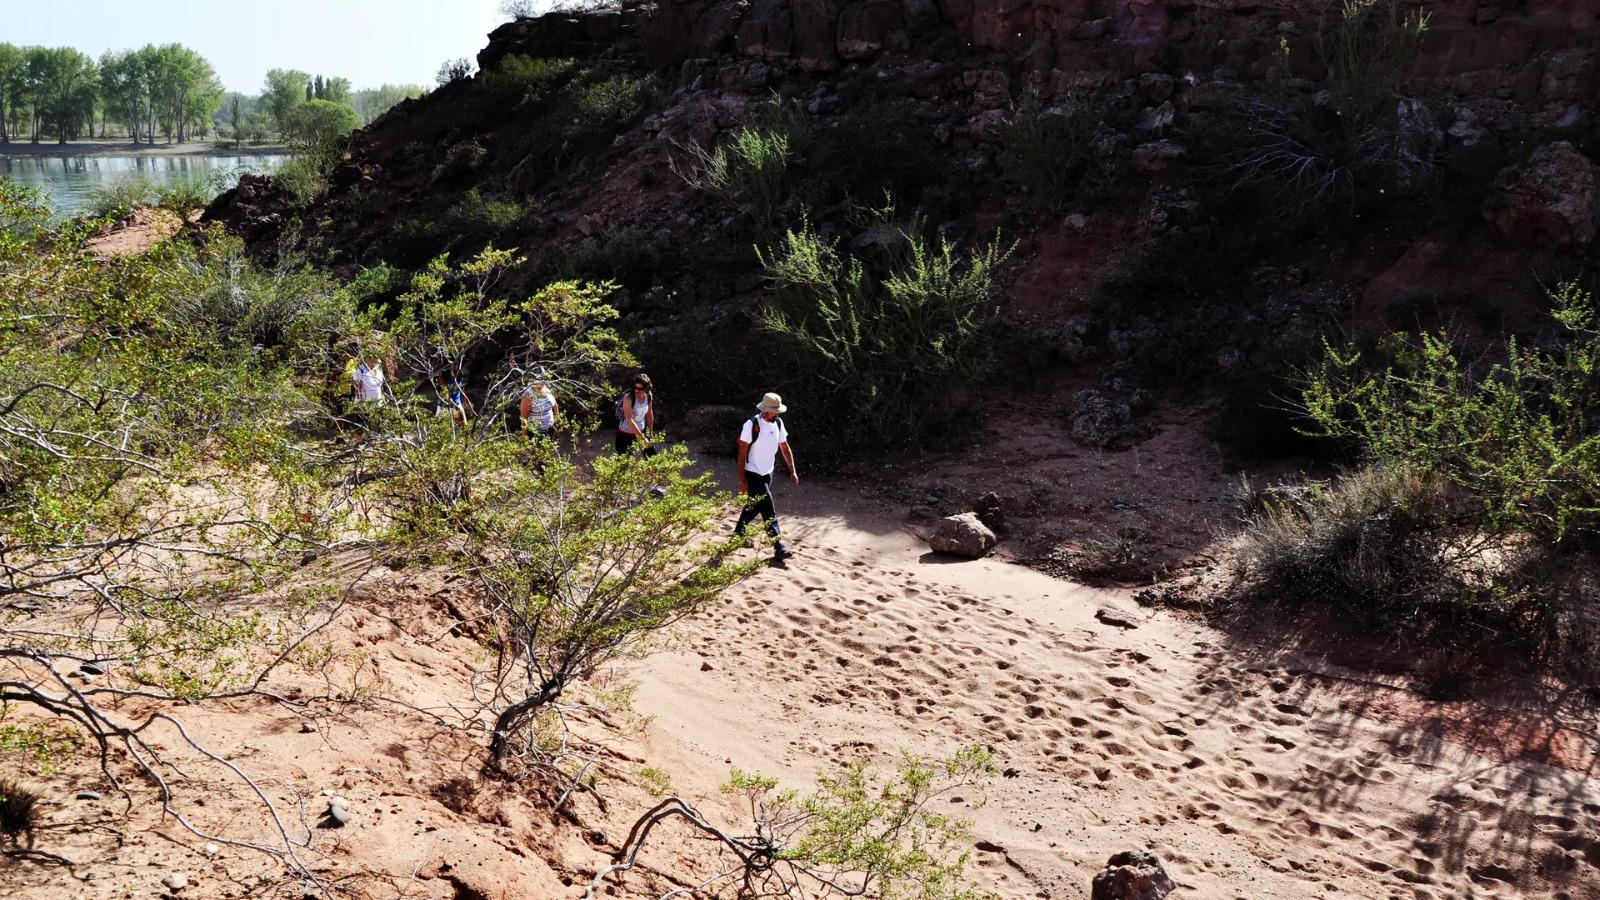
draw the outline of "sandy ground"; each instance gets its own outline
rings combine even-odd
[[[1167,613],[1140,610],[1123,591],[1092,590],[995,560],[953,563],[933,556],[886,510],[849,489],[809,487],[783,499],[800,556],[735,591],[721,611],[688,624],[682,649],[655,655],[638,668],[641,711],[657,716],[647,756],[703,768],[709,762],[768,772],[803,785],[819,767],[863,753],[891,762],[900,749],[943,755],[971,742],[991,746],[1005,771],[974,818],[981,880],[1006,897],[1087,898],[1090,875],[1115,851],[1148,847],[1166,860],[1185,898],[1600,897],[1600,787],[1588,781],[1596,743],[1593,712],[1572,713],[1563,768],[1497,754],[1492,736],[1482,754],[1441,735],[1439,724],[1481,714],[1424,703],[1403,688],[1285,650],[1261,648]],[[1136,626],[1110,625],[1096,617],[1104,609]]]
[[[90,141],[77,141],[59,144],[54,141],[42,141],[36,144],[23,140],[14,140],[0,146],[0,156],[174,156],[260,154],[287,153],[289,148],[280,144],[255,145],[247,143],[236,149],[230,142],[190,142],[179,144],[157,143],[153,145],[145,143],[133,144],[124,140]]]
[[[1422,702],[1399,675],[1376,675],[1134,604],[1130,591],[1084,588],[999,559],[956,562],[930,556],[906,526],[906,506],[856,482],[818,480],[779,497],[798,555],[785,569],[767,569],[619,674],[638,683],[636,712],[654,719],[641,733],[606,736],[599,795],[577,794],[559,814],[533,785],[486,782],[479,777],[483,734],[459,729],[481,652],[449,628],[464,585],[441,571],[394,572],[358,559],[328,561],[327,577],[365,575],[356,602],[334,629],[337,664],[273,686],[310,694],[355,688],[362,699],[324,706],[308,731],[301,718],[266,700],[177,711],[195,737],[235,761],[274,801],[314,870],[355,898],[573,898],[616,850],[634,819],[655,801],[643,766],[670,774],[673,789],[710,815],[736,825],[739,810],[716,790],[732,767],[772,774],[805,789],[818,771],[859,755],[890,764],[902,749],[936,756],[976,742],[992,748],[1005,775],[951,808],[973,819],[978,881],[1008,898],[1087,898],[1090,877],[1114,851],[1150,847],[1166,861],[1185,899],[1600,897],[1600,789],[1588,780],[1596,760],[1595,713],[1585,705]],[[129,779],[131,810],[85,759],[43,776],[9,755],[0,762],[45,792],[45,821],[34,846],[71,863],[26,854],[0,861],[0,896],[43,900],[163,896],[160,879],[177,870],[190,880],[178,897],[307,897],[308,890],[255,851],[223,844],[213,853],[160,809],[151,786]],[[180,750],[179,807],[201,831],[265,843],[276,833],[256,799],[222,768]],[[669,830],[643,854],[643,870],[618,879],[613,897],[659,896],[663,873],[691,869],[707,848]],[[349,797],[359,818],[333,829],[324,817],[330,793]],[[599,735],[599,720],[578,716],[580,729]],[[104,792],[104,801],[75,800],[84,788]]]

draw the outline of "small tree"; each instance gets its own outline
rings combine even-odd
[[[471,76],[473,69],[472,63],[463,57],[445,61],[441,66],[436,76],[436,83],[441,87],[466,79]]]
[[[656,632],[702,609],[728,587],[753,572],[754,562],[735,565],[728,557],[744,543],[740,538],[711,538],[716,521],[734,507],[730,499],[716,493],[710,475],[689,476],[690,457],[681,446],[647,458],[599,456],[590,478],[580,478],[577,468],[563,459],[545,459],[540,470],[523,474],[504,486],[486,506],[471,538],[475,572],[485,588],[496,627],[493,707],[497,709],[490,746],[492,764],[503,772],[513,758],[538,754],[531,730],[541,714],[575,682],[630,653]]]
[[[612,865],[598,872],[585,895],[594,898],[608,879],[633,868],[655,829],[670,820],[677,820],[713,842],[719,854],[710,877],[697,877],[694,896],[795,898],[833,896],[875,896],[890,900],[983,900],[994,895],[972,886],[964,873],[970,858],[970,824],[934,811],[930,806],[953,791],[986,783],[996,772],[990,752],[974,745],[945,760],[929,761],[906,755],[892,777],[882,779],[861,760],[819,779],[819,791],[802,798],[795,790],[779,790],[777,780],[734,771],[723,791],[747,803],[753,832],[733,832],[715,824],[678,796],[666,798],[635,822]]]

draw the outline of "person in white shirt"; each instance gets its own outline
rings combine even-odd
[[[352,373],[351,380],[353,401],[348,418],[357,430],[355,440],[359,441],[362,434],[370,430],[374,410],[382,403],[387,379],[383,361],[374,354],[359,362]]]
[[[797,489],[799,485],[798,474],[784,424],[779,416],[788,409],[776,393],[766,393],[758,407],[756,415],[744,423],[738,440],[738,488],[748,499],[735,527],[735,534],[742,535],[746,526],[759,514],[765,521],[768,533],[775,541],[773,561],[780,562],[793,555],[782,539],[771,486],[777,455],[781,452],[789,471],[791,484]]]
[[[640,373],[634,380],[632,388],[621,397],[619,421],[615,439],[615,454],[621,455],[631,452],[637,444],[645,456],[653,455],[657,451],[649,443],[647,436],[654,432],[655,426],[653,395],[653,384],[648,374]]]
[[[558,410],[558,404],[542,375],[536,374],[531,384],[524,388],[520,402],[520,414],[523,431],[529,435],[549,436],[553,431]]]

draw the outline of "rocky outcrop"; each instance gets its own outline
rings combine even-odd
[[[927,541],[932,551],[968,558],[978,558],[988,553],[998,542],[994,532],[982,522],[976,513],[968,512],[942,519],[935,532]]]
[[[1569,142],[1558,142],[1536,149],[1525,165],[1508,169],[1497,179],[1494,192],[1485,203],[1484,216],[1504,240],[1521,247],[1558,250],[1583,250],[1594,240],[1597,226],[1597,186],[1594,166],[1586,156]]]
[[[292,205],[292,197],[285,187],[269,176],[244,174],[235,187],[217,196],[202,214],[203,222],[221,222],[230,232],[243,238],[247,244],[262,245],[284,225],[283,210]]]
[[[1126,851],[1112,856],[1105,867],[1092,881],[1091,900],[1164,900],[1176,887],[1155,855],[1146,851]]]

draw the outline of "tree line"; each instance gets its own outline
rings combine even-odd
[[[272,132],[285,139],[313,140],[333,129],[350,130],[370,122],[401,100],[426,93],[420,85],[400,84],[355,91],[349,79],[282,69],[269,71],[260,96],[226,93],[211,63],[193,49],[174,43],[104,53],[98,60],[72,47],[23,47],[0,42],[0,145],[21,139],[36,143],[52,137],[57,143],[100,137],[125,137],[133,143],[156,143],[158,135],[168,143],[180,143],[214,134],[229,136],[237,143],[247,138],[260,143]]]

